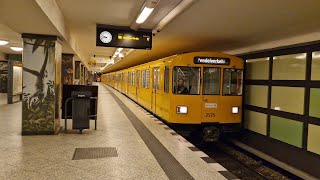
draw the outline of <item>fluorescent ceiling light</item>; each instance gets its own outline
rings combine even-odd
[[[22,51],[24,49],[21,47],[11,47],[9,48],[15,51]]]
[[[141,24],[147,19],[154,9],[154,8],[143,7],[145,8],[143,10],[137,19],[136,22],[137,24]]]
[[[8,41],[4,40],[0,40],[0,45],[5,45],[9,43]]]

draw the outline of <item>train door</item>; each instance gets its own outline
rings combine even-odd
[[[139,92],[140,78],[140,72],[138,69],[136,72],[136,83],[135,81],[136,89],[136,100],[138,103]]]
[[[216,117],[216,113],[219,106],[220,87],[221,75],[221,69],[216,67],[205,67],[203,68],[203,72],[202,101],[203,101],[202,106],[202,122],[213,122],[211,123],[217,122]]]
[[[158,91],[160,88],[160,82],[159,84],[160,78],[160,68],[158,67],[154,68],[153,67],[152,84],[152,92],[151,105],[151,109],[155,114],[156,112],[156,102],[157,104],[156,100],[158,95],[159,95]]]

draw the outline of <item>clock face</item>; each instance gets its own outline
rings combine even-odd
[[[112,37],[111,33],[107,31],[102,31],[104,32],[101,32],[100,36],[100,40],[104,43],[110,43],[112,39]]]

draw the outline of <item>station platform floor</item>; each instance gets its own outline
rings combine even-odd
[[[98,116],[98,129],[94,131],[94,121],[91,121],[91,129],[85,130],[80,134],[76,131],[69,129],[67,134],[62,131],[57,135],[21,136],[21,102],[8,105],[1,100],[0,101],[0,179],[162,179],[179,179],[183,180],[194,179],[237,179],[228,171],[167,126],[122,94],[106,85],[99,83]],[[2,93],[0,99],[6,98]],[[65,124],[62,119],[61,125]]]

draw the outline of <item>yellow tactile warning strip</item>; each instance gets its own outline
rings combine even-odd
[[[118,104],[127,117],[134,127],[140,136],[154,156],[161,167],[168,177],[169,179],[180,180],[192,180],[194,179],[190,174],[175,158],[162,144],[150,131],[138,118],[117,96],[111,93],[112,96]]]

